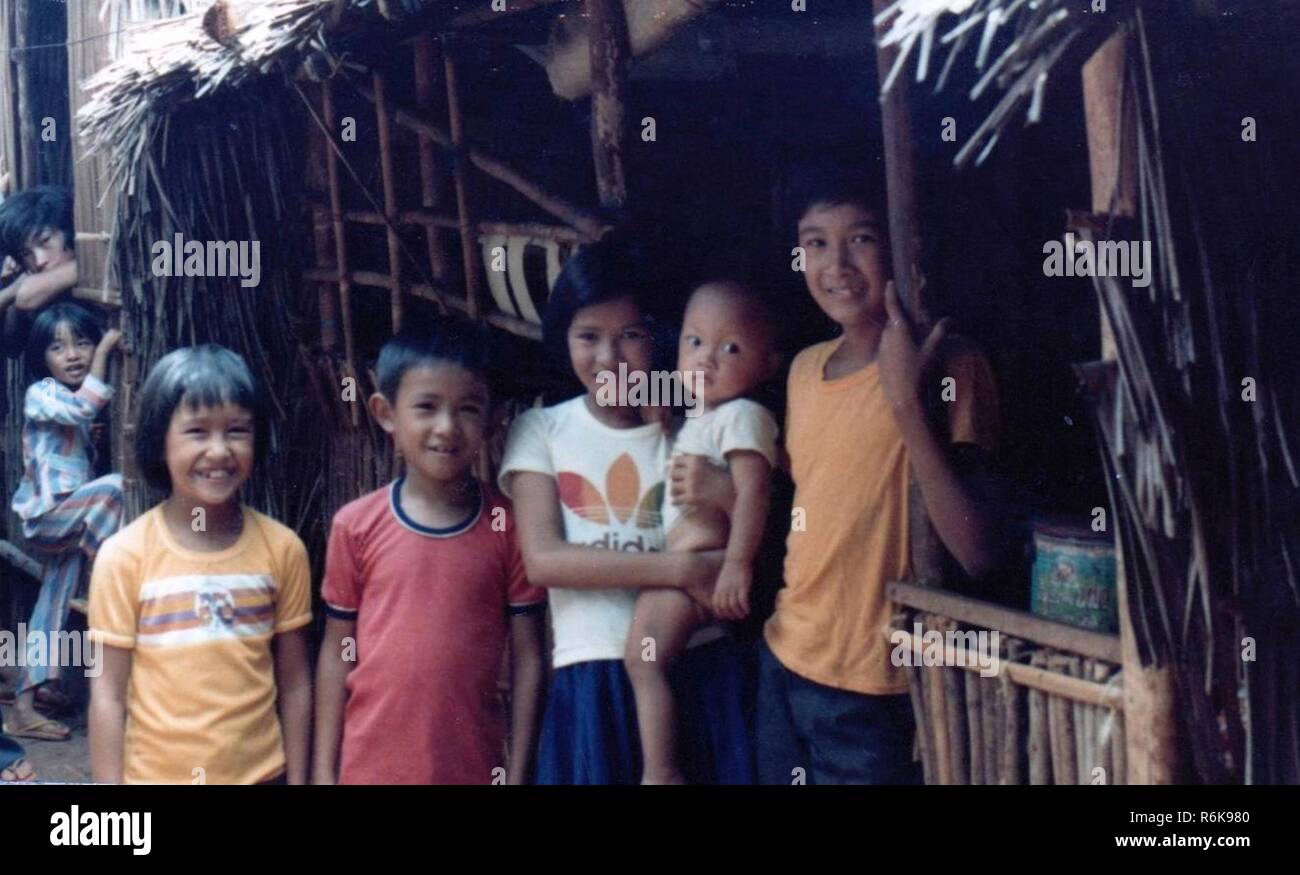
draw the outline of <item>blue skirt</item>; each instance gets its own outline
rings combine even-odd
[[[554,673],[540,737],[537,759],[537,783],[549,785],[638,784],[641,776],[641,756],[633,691],[621,660],[596,660],[565,666]],[[751,724],[752,689],[740,647],[730,637],[686,650],[670,673],[679,715],[678,739],[679,761],[684,776],[692,783],[719,784],[752,784],[755,780]]]

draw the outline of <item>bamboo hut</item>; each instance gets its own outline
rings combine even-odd
[[[392,476],[395,462],[362,403],[374,387],[369,365],[377,347],[415,309],[459,310],[491,326],[513,353],[516,408],[558,388],[537,341],[546,297],[567,256],[636,212],[703,236],[720,224],[687,199],[716,175],[742,194],[713,245],[754,233],[781,244],[774,205],[782,163],[833,146],[821,130],[850,106],[860,138],[882,146],[894,264],[905,303],[916,312],[976,304],[960,236],[988,215],[1004,239],[1150,240],[1154,279],[1140,295],[1105,277],[1078,285],[1090,296],[1044,303],[1037,259],[994,252],[979,277],[1015,275],[981,317],[1002,324],[1001,374],[1038,374],[1036,333],[1087,330],[1062,342],[1079,375],[1049,403],[1070,434],[1035,432],[1034,377],[1021,377],[1025,403],[1009,416],[1019,461],[1074,511],[1107,509],[1119,556],[1119,628],[1093,632],[1027,612],[1024,599],[955,593],[914,491],[913,580],[892,584],[899,639],[920,658],[929,636],[997,631],[1000,675],[981,676],[974,655],[946,636],[938,666],[919,661],[911,676],[918,756],[930,783],[1300,782],[1296,633],[1300,625],[1300,484],[1291,432],[1300,403],[1280,326],[1296,315],[1283,290],[1288,247],[1250,248],[1251,233],[1283,215],[1214,235],[1217,217],[1255,207],[1243,190],[1207,178],[1238,143],[1196,127],[1197,97],[1174,82],[1172,29],[1140,2],[1092,16],[1064,0],[909,0],[827,4],[822,19],[736,0],[512,0],[502,12],[486,0],[180,0],[159,4],[69,2],[68,35],[113,34],[114,50],[74,61],[78,214],[102,258],[88,270],[93,289],[117,289],[131,354],[123,369],[115,450],[137,513],[152,499],[131,473],[132,397],[149,366],[173,346],[211,340],[241,352],[270,390],[277,422],[273,458],[252,484],[248,500],[299,530],[316,562],[332,512]],[[151,246],[174,239],[261,242],[261,285],[247,289],[225,277],[155,276]],[[1214,45],[1216,2],[1180,12],[1180,28]],[[1260,183],[1281,170],[1263,143],[1241,178]],[[790,101],[819,89],[846,100],[831,110]],[[935,208],[949,199],[987,202],[981,214]],[[692,100],[711,100],[715,129],[692,116]],[[763,153],[734,143],[737,130],[769,145]],[[913,287],[911,265],[922,264],[932,282]],[[947,288],[947,300],[922,300],[923,289]],[[692,160],[698,176],[671,187]],[[1295,5],[1268,12],[1294,23]],[[958,137],[934,136],[956,117]],[[1268,26],[1247,15],[1243,34]],[[857,78],[830,84],[847,67]]]

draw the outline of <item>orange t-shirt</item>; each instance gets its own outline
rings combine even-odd
[[[904,671],[891,665],[886,628],[893,610],[883,591],[887,582],[910,578],[908,495],[909,467],[906,447],[881,384],[877,363],[836,380],[824,380],[824,366],[841,341],[836,340],[809,346],[794,359],[789,376],[786,439],[796,491],[784,571],[785,585],[778,595],[775,612],[764,627],[765,638],[774,655],[790,670],[819,684],[867,694],[903,694],[909,688]],[[971,347],[957,347],[943,370],[954,379],[955,398],[948,403],[951,440],[993,450],[997,426],[997,391],[988,361]]]
[[[306,626],[311,620],[310,570],[304,545],[291,529],[245,506],[243,531],[235,545],[217,552],[197,552],[180,547],[170,535],[158,505],[104,543],[94,565],[90,588],[88,626],[106,644],[132,651],[124,745],[124,783],[187,783],[252,784],[273,778],[285,769],[272,650],[272,636]]]

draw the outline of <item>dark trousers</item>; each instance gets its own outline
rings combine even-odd
[[[912,758],[914,722],[909,695],[870,695],[833,688],[808,680],[784,667],[760,638],[756,741],[759,781],[764,784],[919,784],[919,771]]]

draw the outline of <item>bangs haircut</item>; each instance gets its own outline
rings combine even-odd
[[[171,485],[165,454],[167,433],[175,412],[182,404],[193,410],[230,403],[243,408],[253,415],[254,423],[254,466],[260,463],[270,448],[269,418],[257,383],[241,356],[215,343],[177,349],[160,359],[150,372],[141,391],[135,450],[137,464],[149,484],[159,490],[170,491]]]
[[[450,315],[434,318],[408,319],[400,331],[386,342],[381,350],[376,367],[376,375],[380,392],[391,404],[395,404],[403,376],[412,369],[440,364],[458,365],[480,379],[488,390],[489,402],[495,397],[495,390],[492,365],[495,345],[489,331],[464,317]]]
[[[5,254],[20,262],[22,253],[33,235],[47,228],[59,229],[64,234],[66,246],[72,250],[75,246],[75,234],[73,224],[73,204],[71,195],[67,189],[57,186],[41,185],[15,194],[0,204],[0,246]]]
[[[630,241],[628,232],[609,232],[597,242],[581,249],[567,261],[552,291],[543,318],[543,340],[545,348],[556,361],[567,363],[569,359],[567,335],[577,313],[586,308],[629,297],[638,306],[652,335],[659,342],[661,332],[654,317],[649,290],[653,285],[650,275],[649,260],[641,249]]]
[[[74,339],[84,338],[97,345],[102,337],[102,329],[97,318],[88,310],[72,302],[60,302],[42,310],[35,320],[29,332],[25,352],[25,361],[31,380],[35,381],[51,376],[45,360],[46,351],[55,338],[60,325],[67,325]]]
[[[864,164],[850,163],[818,164],[799,165],[787,174],[783,202],[784,227],[789,234],[796,235],[799,222],[815,205],[831,206],[854,205],[875,214],[882,236],[888,232],[888,219],[883,189],[872,170]]]

